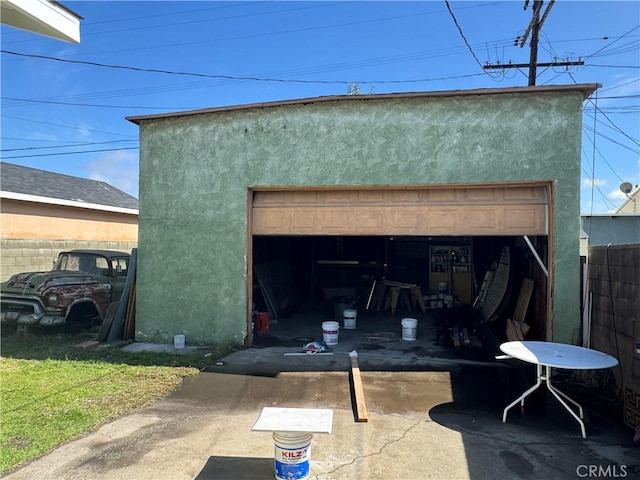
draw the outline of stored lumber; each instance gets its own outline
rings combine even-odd
[[[357,356],[357,352],[354,351],[349,353],[351,365],[350,366],[350,374],[353,391],[353,397],[355,401],[356,422],[368,422],[368,415],[360,372]]]
[[[462,330],[463,342],[464,346],[469,346],[471,345],[471,341],[467,328],[462,328]]]
[[[459,327],[457,326],[456,325],[453,329],[453,339],[452,337],[453,343],[455,348],[460,348],[461,344],[460,343],[460,336]]]

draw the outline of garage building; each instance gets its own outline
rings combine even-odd
[[[280,312],[326,309],[332,294],[352,294],[362,302],[372,290],[373,281],[386,279],[418,285],[426,302],[444,281],[458,304],[472,305],[482,291],[483,281],[507,248],[510,260],[510,289],[517,294],[525,278],[533,279],[535,286],[527,316],[533,338],[575,343],[580,327],[579,190],[583,101],[598,87],[597,84],[320,97],[127,118],[140,126],[140,199],[136,341],[170,342],[175,334],[185,334],[190,344],[223,342],[252,343],[252,312],[269,307],[269,296],[281,291]],[[260,276],[270,279],[266,291]]]

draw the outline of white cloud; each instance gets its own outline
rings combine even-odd
[[[606,180],[602,179],[583,178],[582,181],[582,187],[585,188],[590,188],[594,186],[599,187],[606,185]]]
[[[76,132],[77,135],[84,141],[90,141],[92,137],[91,134],[90,130],[91,130],[89,125],[88,124],[84,122],[80,122],[77,127]]]
[[[606,89],[605,96],[618,96],[637,95],[640,85],[640,79],[636,76],[625,74],[618,74],[614,76],[615,85],[612,86]]]
[[[615,189],[610,192],[607,196],[611,201],[616,202],[623,201],[627,199],[626,195],[619,189]]]
[[[122,150],[108,152],[103,155],[97,160],[87,163],[86,167],[88,176],[91,179],[105,182],[137,198],[138,194],[139,167],[138,154],[133,152]]]

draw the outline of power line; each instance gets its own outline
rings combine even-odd
[[[619,68],[636,69],[640,69],[640,66],[622,65],[602,65],[590,64],[586,64],[584,65],[589,67],[604,68],[614,68],[621,69]]]
[[[590,58],[601,52],[620,40],[639,28],[640,28],[640,24],[627,32],[621,36],[616,38],[614,41],[598,50],[590,55],[588,55],[584,58],[586,59]]]
[[[628,135],[614,124],[613,124],[609,118],[606,119],[611,123],[606,123],[599,119],[598,118],[598,123],[603,126],[613,131],[626,137],[633,143],[640,146],[638,140]],[[597,108],[598,112],[606,117],[607,117],[605,113],[601,108]],[[585,111],[584,113],[586,117],[592,118],[594,117]],[[595,111],[596,108],[592,109]]]
[[[640,154],[640,150],[638,150],[634,149],[615,140],[608,136],[604,135],[596,130],[594,127],[590,127],[585,125],[584,128],[601,137],[625,149],[630,151],[635,154]],[[595,117],[594,120],[595,122]]]
[[[66,145],[58,145],[35,147],[30,147],[7,149],[0,149],[0,152],[11,152],[15,151],[36,150],[66,148],[82,146],[97,145],[118,143],[127,142],[134,142],[139,140],[112,140],[114,141],[95,142],[77,143],[73,143]],[[20,139],[18,140],[31,141],[30,139]]]
[[[624,132],[624,131],[617,126],[593,101],[589,99],[590,103],[592,103],[597,111],[599,111],[609,122],[613,128],[615,130],[630,140],[637,145],[640,146],[640,142]]]
[[[377,18],[337,24],[322,25],[313,27],[262,33],[258,33],[210,40],[201,40],[193,42],[187,42],[168,44],[161,44],[155,43],[151,46],[146,46],[136,45],[127,49],[115,50],[111,50],[107,52],[112,54],[122,52],[147,50],[160,48],[165,49],[173,47],[185,47],[200,44],[206,44],[218,42],[231,41],[235,42],[241,40],[271,36],[298,33],[343,27],[352,27],[356,25],[361,25],[380,22],[387,22],[391,20],[402,20],[408,18],[413,18],[420,16],[439,14],[441,10],[431,10],[433,11],[419,12],[403,15],[381,17]],[[461,9],[466,9],[483,8],[489,6],[498,5],[502,2],[492,2],[479,5],[474,5],[461,7]],[[328,6],[334,2],[327,2]],[[271,12],[264,12],[265,15]],[[307,7],[311,9],[316,7]],[[93,55],[97,52],[91,52]],[[73,53],[68,56],[74,56]]]
[[[103,149],[91,150],[75,151],[69,152],[49,153],[45,154],[25,155],[7,156],[2,158],[5,159],[28,158],[38,157],[53,156],[66,155],[79,154],[101,152],[117,151],[128,150],[138,150],[140,147],[121,147],[123,148]]]
[[[598,154],[603,162],[609,167],[609,169],[613,174],[616,177],[622,182],[623,181],[621,177],[618,173],[608,161],[602,153],[598,148],[595,143],[589,136],[585,135],[585,137],[591,144],[594,152],[598,153]],[[584,152],[584,145],[583,147],[582,146]]]
[[[640,82],[640,78],[634,78],[634,79],[627,82],[612,86],[612,87],[603,88],[599,91],[604,92],[611,90],[615,90],[628,85],[638,82]]]
[[[304,80],[273,78],[249,76],[238,76],[214,74],[205,74],[193,72],[177,71],[158,69],[152,69],[87,61],[63,59],[61,58],[42,55],[20,53],[6,50],[0,50],[0,53],[32,58],[36,58],[57,61],[67,63],[80,64],[106,68],[111,68],[150,73],[158,73],[172,75],[191,76],[203,78],[267,82],[291,83],[314,84],[341,84],[346,85],[353,84],[354,80]],[[469,74],[458,76],[444,77],[429,79],[395,80],[375,80],[357,83],[389,84],[410,83],[419,83],[424,82],[466,78],[477,76],[483,74]]]
[[[448,0],[445,0],[446,5],[450,15],[451,15],[452,19],[458,30],[460,35],[476,62],[480,67],[484,71],[483,65],[482,64],[477,57],[471,46],[465,36],[453,12],[451,8]],[[486,74],[491,77],[488,73]]]
[[[128,28],[95,32],[90,32],[89,35],[124,32],[133,30],[138,31],[142,29],[151,29],[169,26],[173,28],[179,25],[183,25],[197,23],[202,23],[216,21],[220,22],[242,18],[266,15],[270,15],[319,8],[325,8],[328,6],[342,5],[351,3],[353,2],[331,2],[329,3],[323,3],[319,5],[306,6],[302,7],[268,11],[253,13],[247,13],[222,17],[208,18],[199,17],[195,20],[191,20],[154,25],[150,25],[142,26],[138,25]],[[202,9],[180,13],[191,13],[208,10],[217,10],[223,8],[235,7],[235,5],[227,5],[229,6]],[[170,14],[160,14],[154,16],[166,16],[168,15],[175,16],[175,12]],[[249,5],[263,3],[261,2],[251,2]],[[138,17],[138,19],[146,19],[149,17]]]
[[[50,125],[59,127],[70,128],[77,130],[81,130],[112,135],[125,136],[125,137],[138,138],[133,136],[118,133],[92,129],[84,127],[73,126],[55,123],[49,122],[40,121],[36,120],[10,116],[2,114],[0,117],[29,122]]]
[[[587,178],[591,180],[592,195],[591,200],[591,214],[593,214],[593,190],[596,189],[600,194],[603,199],[608,205],[611,208],[616,208],[616,206],[602,191],[599,186],[599,184],[592,174],[589,174],[586,169],[582,165],[582,170]]]
[[[592,183],[591,202],[591,209],[592,207],[591,213],[593,213],[593,199],[594,191],[593,187],[595,187],[595,163],[596,141],[596,129],[597,125],[596,121],[596,117],[594,114],[593,133],[593,138],[592,145],[593,143],[592,160],[592,167],[593,179]],[[596,100],[597,102],[597,90],[595,90]],[[570,76],[574,82],[576,81]],[[596,112],[597,115],[597,109]]]
[[[77,106],[97,108],[108,108],[131,109],[153,109],[170,110],[178,108],[197,108],[195,107],[182,107],[142,106],[118,105],[90,104],[68,102],[54,101],[8,97],[0,97],[0,99],[22,102],[43,104],[47,104],[71,106]]]

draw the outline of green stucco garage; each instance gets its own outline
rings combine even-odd
[[[140,127],[140,189],[136,340],[169,344],[175,334],[186,334],[189,344],[205,344],[223,341],[247,343],[250,326],[252,291],[252,206],[255,192],[308,190],[413,189],[542,185],[547,196],[544,238],[548,239],[549,288],[546,295],[546,340],[575,342],[580,323],[579,240],[580,224],[579,191],[583,102],[598,86],[582,85],[322,97],[127,118]],[[428,220],[420,234],[429,235]]]

